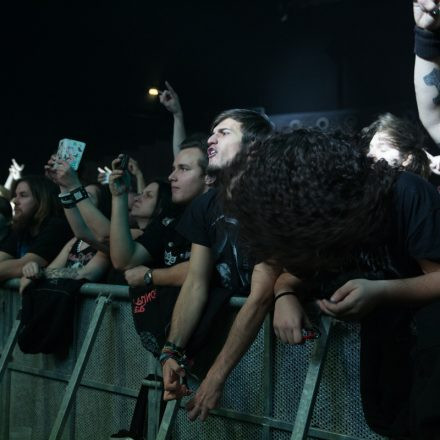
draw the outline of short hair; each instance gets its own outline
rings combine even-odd
[[[360,142],[361,147],[367,152],[371,141],[374,135],[378,132],[383,132],[389,139],[390,144],[401,152],[405,159],[411,155],[412,159],[408,165],[401,168],[417,174],[426,179],[430,176],[431,172],[430,167],[430,162],[424,150],[427,146],[427,136],[425,131],[421,125],[411,121],[407,118],[398,117],[390,113],[380,114],[373,123],[361,130]]]
[[[226,209],[240,222],[240,234],[257,261],[266,261],[285,268],[294,275],[307,278],[325,270],[333,270],[345,266],[361,247],[382,243],[386,233],[390,195],[397,171],[383,161],[375,162],[358,148],[354,148],[353,138],[340,132],[325,132],[318,129],[300,129],[291,132],[275,134],[260,143],[253,146],[248,155],[241,155],[240,160],[234,163],[231,169],[229,195],[226,199]]]
[[[207,146],[208,135],[204,133],[194,133],[183,140],[179,147],[181,152],[186,149],[195,148],[201,151],[202,155],[198,160],[198,164],[202,171],[202,175],[205,175],[207,172],[208,163]]]
[[[63,216],[63,210],[58,198],[59,190],[57,185],[46,177],[41,175],[29,175],[23,177],[16,182],[17,187],[20,182],[24,182],[27,183],[31,192],[37,203],[37,209],[33,217],[33,222],[38,230],[45,219],[53,217]]]
[[[226,119],[230,118],[240,123],[241,124],[242,138],[242,145],[247,151],[253,143],[264,139],[273,131],[274,125],[265,114],[253,110],[245,109],[230,109],[220,113],[214,120],[211,127],[212,130],[219,124]]]

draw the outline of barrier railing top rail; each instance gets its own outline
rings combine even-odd
[[[80,289],[80,293],[84,295],[97,297],[103,294],[107,294],[114,298],[126,300],[130,299],[129,298],[129,286],[97,283],[85,283]],[[231,297],[229,304],[234,307],[241,307],[244,303],[247,297]],[[4,287],[18,290],[19,286],[19,279],[17,278],[6,281],[3,285]]]

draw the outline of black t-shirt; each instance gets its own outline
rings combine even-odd
[[[166,217],[158,219],[148,225],[144,232],[136,241],[146,249],[152,257],[153,260],[151,266],[156,267],[172,266],[188,260],[190,256],[191,243],[176,231],[176,225],[181,217]]]
[[[192,243],[210,248],[213,254],[216,270],[216,276],[214,282],[221,287],[233,290],[235,294],[249,294],[250,282],[253,264],[238,243],[238,237],[239,227],[236,219],[225,216],[220,202],[218,198],[218,190],[212,189],[196,198],[187,209],[177,227],[177,231]]]
[[[373,251],[361,251],[352,267],[348,268],[342,268],[338,274],[327,274],[320,276],[319,287],[313,282],[305,283],[305,287],[308,292],[315,291],[314,296],[325,297],[330,297],[335,290],[349,280],[357,278],[363,278],[375,280],[386,279],[398,279],[417,276],[423,273],[417,261],[424,259],[440,263],[440,195],[432,185],[417,175],[407,172],[402,172],[397,178],[393,188],[390,211],[389,231],[383,245],[378,247]]]
[[[0,251],[5,252],[15,258],[20,258],[28,253],[33,253],[43,258],[49,263],[57,256],[65,244],[72,236],[72,232],[67,222],[64,218],[52,217],[43,221],[38,234],[34,238],[25,232],[20,234],[14,231],[9,234],[7,238],[0,243]]]

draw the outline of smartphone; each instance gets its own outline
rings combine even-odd
[[[127,154],[122,154],[122,158],[120,159],[120,163],[118,167],[119,169],[123,170],[127,170],[128,167],[129,157]]]

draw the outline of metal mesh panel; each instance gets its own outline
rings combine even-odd
[[[302,345],[293,346],[283,344],[278,341],[276,343],[274,366],[274,371],[273,394],[274,398],[273,413],[275,418],[288,422],[293,423],[295,418],[305,379],[306,371],[312,348],[314,342],[308,342]]]
[[[185,410],[179,410],[176,418],[176,422],[173,434],[173,440],[193,440],[197,439],[210,440],[260,439],[262,435],[262,427],[248,423],[244,423],[215,416],[211,416],[204,422],[195,421],[189,423]]]
[[[135,331],[129,306],[123,302],[113,302],[107,309],[84,375],[84,380],[90,380],[138,390],[142,379],[157,368],[157,362],[142,346],[138,336]],[[96,305],[95,300],[87,298],[82,303],[79,321],[80,332],[79,337],[79,343],[82,343]]]
[[[11,397],[10,420],[10,432],[14,432],[16,428],[30,427],[32,431],[32,440],[41,440],[49,438],[50,433],[58,411],[64,393],[65,383],[32,376],[16,372],[11,372]],[[65,440],[73,439],[70,435],[68,427],[61,438]],[[66,425],[69,426],[69,419]]]
[[[323,373],[312,421],[312,426],[364,439],[378,439],[383,438],[371,432],[367,426],[364,418],[359,391],[359,352],[360,348],[359,333],[359,325],[352,323],[346,323],[338,322],[334,327],[330,343],[329,350]]]
[[[121,429],[129,429],[130,424],[136,400],[125,396],[116,395],[92,389],[80,388],[77,395],[76,406],[76,425],[75,440],[85,440],[96,439],[94,440],[108,439],[110,435],[117,432]]]
[[[263,366],[263,333],[261,329],[256,340],[242,359],[233,371],[226,383],[220,405],[225,408],[233,409],[240,412],[244,412],[258,415],[262,415],[264,398],[262,394]]]

